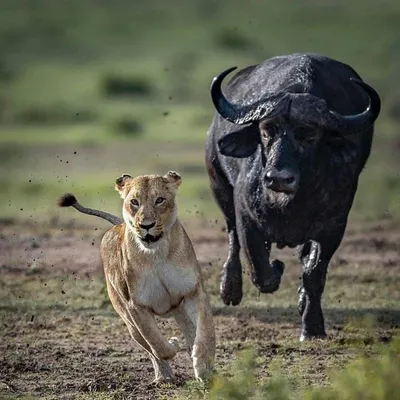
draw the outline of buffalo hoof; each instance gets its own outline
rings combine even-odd
[[[238,268],[228,268],[224,266],[224,268],[220,286],[220,293],[222,301],[226,305],[231,305],[235,306],[240,304],[243,295],[242,288],[242,277],[241,266]]]
[[[318,334],[310,334],[306,332],[302,332],[299,339],[301,343],[302,342],[314,340],[324,340],[328,337],[327,336],[325,332]]]
[[[280,285],[281,279],[285,268],[284,263],[278,260],[274,260],[271,265],[272,272],[272,276],[269,277],[261,282],[257,277],[252,280],[254,284],[261,293],[272,293],[278,290]]]

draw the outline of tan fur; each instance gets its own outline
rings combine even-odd
[[[156,323],[155,315],[166,315],[170,313],[174,316],[185,337],[193,362],[194,372],[197,379],[203,379],[210,373],[213,367],[215,354],[215,335],[211,310],[208,298],[203,286],[201,273],[191,241],[177,218],[175,196],[182,179],[177,173],[170,172],[164,176],[149,175],[133,178],[128,175],[124,175],[116,181],[116,189],[124,200],[123,207],[124,224],[113,226],[104,236],[101,245],[101,252],[109,297],[116,311],[127,326],[132,338],[149,354],[155,369],[155,380],[173,379],[173,374],[166,360],[172,359],[178,351],[177,339],[173,338],[168,341],[163,336]],[[161,238],[155,242],[147,242],[142,240],[147,234]],[[151,226],[154,222],[155,226],[148,229],[140,226]],[[162,200],[159,205],[155,203],[158,198]]]

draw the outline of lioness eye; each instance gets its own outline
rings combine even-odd
[[[155,202],[157,204],[162,204],[160,203],[164,202],[165,198],[161,197],[158,197]]]
[[[139,204],[138,200],[134,199],[131,200],[131,205],[135,207],[139,206]]]

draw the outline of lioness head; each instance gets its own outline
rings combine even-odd
[[[140,245],[147,249],[155,248],[156,244],[172,226],[176,220],[177,214],[177,209],[175,199],[176,192],[181,183],[181,178],[179,174],[173,171],[169,171],[166,175],[162,176],[158,175],[146,175],[134,177],[124,174],[116,180],[115,189],[120,193],[121,197],[124,201],[123,206],[123,217],[128,227],[133,233],[136,239]]]

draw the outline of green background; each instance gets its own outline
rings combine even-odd
[[[113,186],[116,177],[123,173],[139,174],[164,173],[171,169],[180,172],[184,179],[179,196],[181,218],[201,215],[209,219],[220,215],[212,198],[204,165],[204,141],[214,112],[208,91],[212,78],[222,70],[235,65],[241,68],[273,56],[297,52],[318,52],[349,64],[381,94],[383,106],[377,125],[372,155],[362,175],[352,214],[353,219],[368,219],[400,214],[399,197],[400,101],[400,2],[395,0],[379,1],[280,1],[148,0],[144,2],[127,0],[100,1],[0,0],[0,169],[1,177],[0,216],[6,218],[45,220],[72,219],[70,214],[55,207],[56,198],[65,191],[73,191],[84,205],[120,213],[121,201]],[[73,218],[88,218],[74,213]]]

